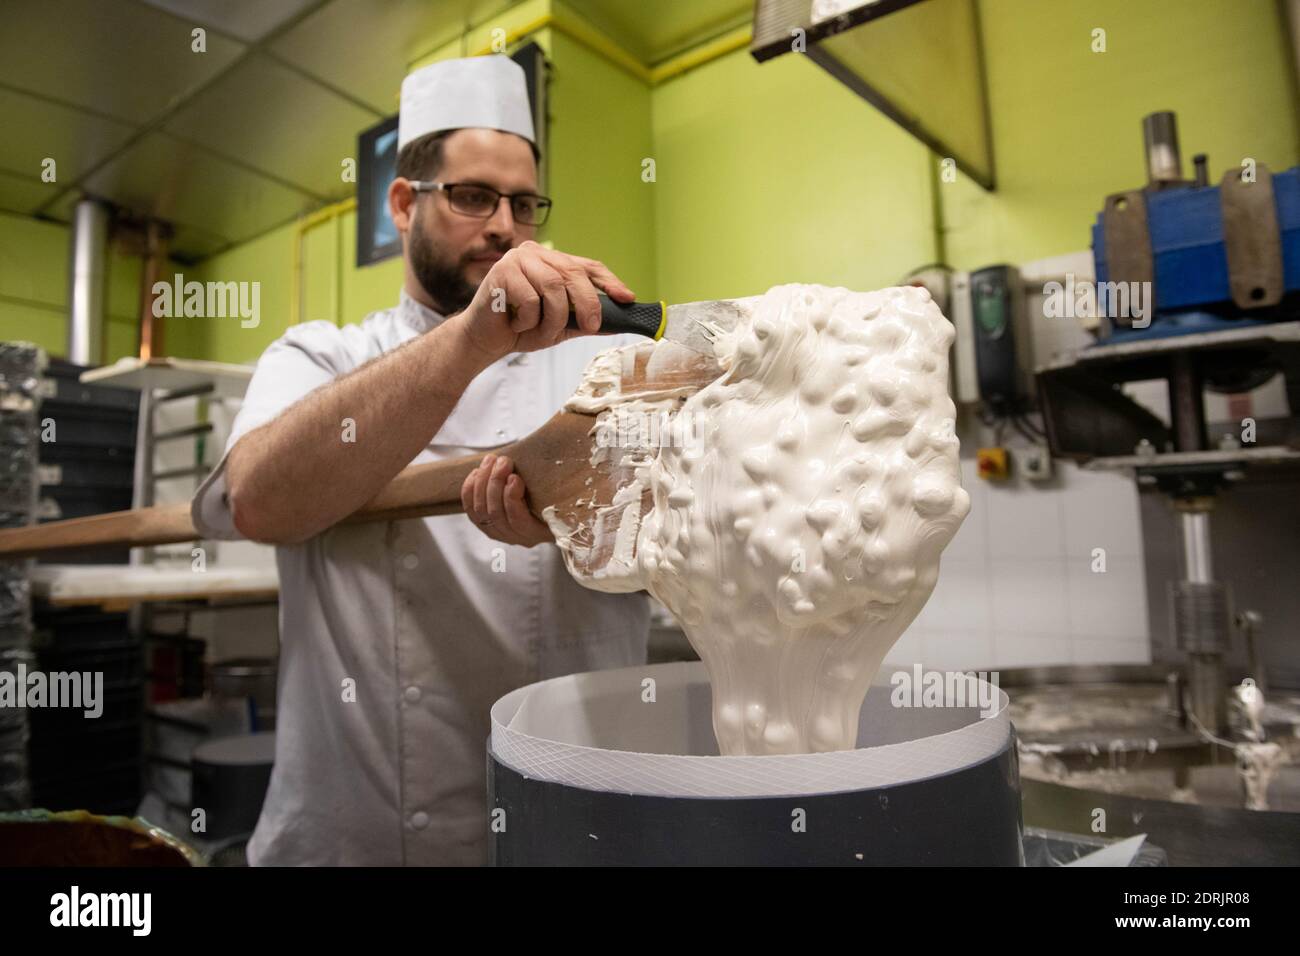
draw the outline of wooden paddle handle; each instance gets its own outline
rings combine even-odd
[[[17,559],[72,550],[111,547],[117,548],[181,543],[202,538],[192,522],[189,502],[116,512],[25,527],[0,530],[0,559]],[[408,467],[369,503],[343,521],[348,524],[457,513],[463,511],[460,499],[460,488],[465,478],[482,459],[482,453],[471,456]]]
[[[490,453],[509,453],[511,445],[500,449],[489,450],[471,455],[408,467],[401,472],[372,500],[341,523],[348,524],[393,520],[460,513],[464,511],[460,496],[462,484],[471,471]]]
[[[184,542],[198,538],[191,521],[189,503],[184,503],[98,515],[0,531],[0,558],[19,559],[47,553],[98,547],[127,547]]]
[[[411,466],[403,470],[377,496],[341,523],[351,524],[461,513],[460,488],[468,475],[488,453],[508,454],[525,483],[529,508],[537,516],[565,492],[565,483],[573,481],[587,465],[594,417],[560,411],[541,428],[517,442],[457,458]],[[13,559],[88,548],[149,546],[194,541],[202,537],[191,522],[189,502],[105,514],[0,531],[0,559]]]

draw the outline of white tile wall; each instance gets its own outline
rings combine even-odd
[[[988,662],[996,660],[992,629],[985,628],[976,630],[946,629],[937,629],[924,632],[924,652],[918,659],[922,661],[939,661],[938,667],[957,670],[972,670],[989,669],[993,666]]]
[[[1068,596],[1067,632],[1074,637],[1114,640],[1119,639],[1145,639],[1147,632],[1145,577],[1142,560],[1134,558],[1109,558],[1104,571],[1094,570],[1094,563],[1085,559],[1071,559],[1067,563],[1066,576]]]
[[[995,660],[988,669],[999,669],[1011,667],[1064,664],[1072,663],[1072,651],[1070,639],[1064,636],[1048,634],[1011,633],[998,635],[995,642]],[[945,664],[929,665],[947,667]]]
[[[1136,642],[1129,640],[1102,640],[1080,639],[1072,643],[1073,657],[1072,664],[1123,664],[1128,663],[1139,664],[1152,663],[1149,648],[1145,642]]]
[[[1080,469],[1069,465],[1065,476],[1069,491],[1060,495],[1064,520],[1064,540],[1066,556],[1072,560],[1092,560],[1094,549],[1103,548],[1108,566],[1117,558],[1142,559],[1142,538],[1139,505],[1132,479],[1111,474]]]
[[[1150,662],[1140,519],[1136,487],[1128,477],[1081,470],[1069,463],[1057,462],[1058,479],[1041,486],[1018,479],[996,486],[977,478],[973,460],[962,460],[962,479],[972,499],[972,510],[943,556],[939,580],[931,599],[886,659],[891,666],[919,662],[938,669],[989,669],[1048,664]],[[1105,572],[1094,570],[1094,548],[1104,550]]]
[[[993,614],[993,629],[996,641],[1010,635],[1024,635],[1050,637],[1065,637],[1068,633],[1066,574],[1065,559],[1059,555],[1030,558],[992,558],[986,572],[992,592]]]
[[[991,485],[987,488],[988,506],[988,556],[994,559],[1006,558],[1024,561],[1039,558],[1053,558],[1065,556],[1064,496],[1037,488],[1026,482],[1015,481],[1002,485]]]
[[[915,625],[925,629],[954,629],[985,633],[991,633],[993,624],[993,604],[984,562],[976,561],[967,558],[951,559],[945,556],[942,562],[940,580],[929,600],[916,619]]]

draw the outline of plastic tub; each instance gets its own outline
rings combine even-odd
[[[983,718],[976,706],[894,707],[886,674],[867,696],[860,719],[859,749],[825,754],[719,757],[712,729],[709,684],[702,664],[672,663],[568,676],[520,688],[494,704],[488,763],[490,860],[497,865],[830,864],[1024,865],[1018,766],[1006,695],[997,690],[995,713]]]

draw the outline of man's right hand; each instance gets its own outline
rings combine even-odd
[[[572,336],[593,333],[600,329],[600,308],[597,291],[602,291],[618,302],[633,302],[635,294],[600,261],[550,250],[530,240],[508,251],[487,273],[469,307],[455,317],[468,343],[491,362],[513,352],[533,351],[546,348]],[[575,314],[582,331],[566,330],[570,310]]]

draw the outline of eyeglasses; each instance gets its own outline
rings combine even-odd
[[[445,192],[453,210],[464,215],[484,219],[490,218],[495,212],[501,199],[509,199],[513,217],[518,223],[531,226],[540,226],[547,220],[552,204],[552,199],[531,193],[505,194],[486,186],[476,184],[411,181],[411,186],[417,193],[439,191]]]

